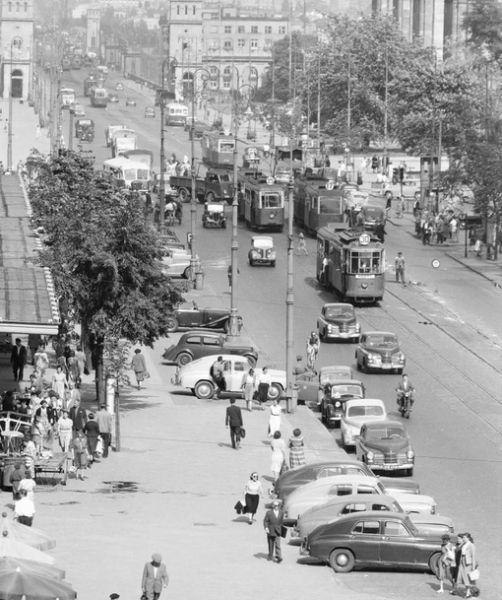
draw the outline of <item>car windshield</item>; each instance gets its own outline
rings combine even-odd
[[[230,182],[230,175],[226,174],[221,174],[219,177],[220,181],[223,182]]]
[[[207,210],[210,212],[223,212],[224,209],[222,205],[220,204],[208,204],[207,206]]]
[[[336,385],[332,386],[331,393],[331,397],[333,398],[347,396],[358,396],[362,397],[363,395],[362,389],[358,384],[354,385],[348,384],[346,385]]]
[[[329,318],[343,317],[348,318],[354,316],[354,308],[351,306],[340,305],[338,306],[331,306],[327,307],[325,312],[325,316]]]
[[[364,208],[364,213],[366,217],[376,218],[377,217],[381,217],[383,214],[383,209],[379,207],[371,207],[367,206],[365,207]]]
[[[324,168],[322,172],[323,177],[329,180],[334,180],[336,181],[338,177],[337,174],[337,169],[333,168]]]
[[[322,386],[335,381],[338,379],[351,379],[350,375],[345,371],[338,371],[335,370],[331,371],[327,371],[321,372],[320,377],[320,383]]]
[[[253,247],[259,249],[268,249],[273,248],[273,242],[272,238],[257,238],[253,239]]]
[[[384,412],[383,407],[379,406],[354,406],[348,408],[347,415],[349,418],[358,417],[373,417],[384,416]]]
[[[385,334],[387,335],[372,335],[366,337],[366,346],[372,348],[382,348],[380,347],[390,348],[394,347],[398,345],[397,336]]]
[[[391,427],[368,428],[366,432],[366,439],[377,439],[381,440],[388,439],[394,439],[398,438],[405,439],[406,435],[403,428],[396,425]]]

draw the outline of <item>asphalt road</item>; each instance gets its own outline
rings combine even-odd
[[[439,512],[455,519],[456,531],[470,531],[475,540],[483,577],[481,585],[485,598],[501,598],[501,579],[499,567],[501,548],[498,535],[501,523],[498,503],[501,496],[501,450],[502,408],[500,402],[500,309],[501,291],[447,257],[444,249],[423,246],[410,233],[412,229],[409,218],[387,225],[387,260],[389,264],[387,292],[381,307],[359,308],[358,315],[364,330],[383,329],[397,332],[407,359],[407,371],[417,391],[417,401],[408,427],[416,454],[415,479],[420,482],[422,491],[436,498]],[[273,234],[278,255],[276,268],[249,268],[246,258],[252,232],[239,223],[239,275],[237,285],[238,306],[248,334],[263,354],[262,361],[284,367],[285,360],[286,234]],[[97,167],[111,155],[104,142],[104,128],[110,124],[128,124],[139,133],[139,146],[158,151],[159,119],[144,119],[144,107],[151,104],[139,92],[118,92],[121,103],[109,105],[107,110],[92,108],[85,99],[87,116],[96,121],[96,140],[90,147],[95,154]],[[316,320],[323,303],[333,300],[333,295],[319,288],[315,280],[315,240],[309,237],[307,244],[310,255],[296,257],[294,282],[295,354],[304,352],[308,333],[316,327]],[[202,206],[198,206],[197,250],[206,269],[205,299],[208,305],[229,305],[226,270],[230,260],[231,230],[206,230],[201,227]],[[422,579],[414,573],[387,573],[362,571],[351,574],[344,582],[354,590],[372,592],[390,598],[401,597],[405,590],[408,597],[425,598]],[[390,414],[395,416],[395,391],[399,376],[358,374],[365,384],[368,396],[383,399]],[[350,344],[323,344],[317,365],[345,364],[354,366],[354,346]],[[166,128],[166,156],[174,152],[180,157],[189,150],[188,135],[180,129]],[[393,283],[392,262],[398,249],[403,250],[407,263],[407,278],[414,282],[404,287]],[[169,341],[160,340],[151,354],[159,365],[161,352]],[[65,82],[82,91],[83,71]],[[166,366],[160,371],[167,387],[174,370]],[[125,96],[137,96],[138,107],[124,107]],[[440,269],[432,269],[432,258],[440,258]],[[182,240],[187,230],[185,224],[180,229]]]

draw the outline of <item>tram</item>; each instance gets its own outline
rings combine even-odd
[[[84,96],[89,97],[91,96],[91,90],[95,87],[97,87],[97,82],[95,77],[91,75],[84,80]]]
[[[82,61],[80,57],[78,56],[74,56],[72,60],[72,69],[79,70],[80,70],[82,65]]]
[[[69,109],[76,101],[76,94],[74,90],[70,88],[61,88],[60,93],[61,102],[61,106],[63,109],[67,108]]]
[[[315,233],[316,230],[331,223],[343,223],[345,218],[345,203],[344,192],[339,189],[335,189],[333,182],[320,178],[304,177],[295,180],[294,199],[294,221],[305,228],[310,233]]]
[[[285,217],[285,194],[283,185],[275,181],[273,177],[268,177],[259,172],[244,171],[239,174],[239,182],[240,186],[238,214],[239,218],[244,219],[252,230],[283,230]]]
[[[63,58],[61,62],[62,70],[65,71],[70,71],[72,67],[72,63],[70,58],[66,57],[64,58]]]
[[[233,167],[233,155],[235,146],[235,142],[233,137],[230,133],[226,134],[220,131],[204,131],[201,141],[202,151],[202,157],[203,163],[211,167],[218,168],[226,168],[228,169]]]
[[[108,99],[109,99],[107,90],[103,87],[93,87],[91,90],[91,96],[90,94],[91,101],[91,105],[95,107],[106,107],[108,103]]]
[[[136,189],[149,190],[151,179],[151,171],[149,167],[143,163],[135,162],[128,158],[120,156],[103,161],[103,170],[106,176],[110,178],[113,183],[118,187],[129,189]]]
[[[341,229],[344,225],[323,227],[317,231],[317,259],[316,272],[318,281],[322,286],[334,289],[338,296],[356,303],[367,304],[377,303],[383,299],[385,284],[385,250],[383,245],[375,236],[357,231]]]
[[[166,105],[164,109],[165,119],[165,124],[168,126],[185,126],[188,114],[188,107],[182,104],[175,102],[171,102]]]

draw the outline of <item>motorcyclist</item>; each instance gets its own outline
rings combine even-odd
[[[307,341],[307,356],[308,358],[307,362],[307,366],[312,369],[314,368],[314,364],[320,347],[320,342],[318,334],[316,331],[312,331]]]
[[[413,397],[415,390],[411,382],[408,378],[408,374],[403,374],[402,379],[399,383],[396,389],[398,394],[397,401],[400,407],[404,406],[403,405],[403,401],[406,394],[409,394],[410,406],[412,406],[414,402],[414,397]]]

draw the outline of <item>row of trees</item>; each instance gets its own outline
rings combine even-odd
[[[162,254],[158,235],[152,227],[148,209],[138,194],[119,190],[95,171],[92,157],[79,153],[65,151],[59,156],[40,163],[29,191],[35,220],[44,228],[44,245],[40,257],[41,265],[51,269],[57,293],[65,310],[61,334],[71,335],[75,323],[81,324],[83,341],[91,352],[93,367],[96,371],[97,392],[99,401],[103,400],[104,384],[103,360],[106,352],[114,360],[120,355],[123,341],[151,346],[160,337],[167,335],[166,313],[182,298],[161,270],[159,260]]]

